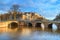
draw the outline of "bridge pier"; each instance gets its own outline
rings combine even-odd
[[[57,30],[60,30],[60,23],[58,24],[57,25]]]
[[[60,26],[58,26],[57,29],[60,30]]]
[[[35,28],[35,24],[37,23],[32,23],[32,27]]]
[[[47,30],[48,28],[48,23],[43,23],[44,25],[44,30]]]

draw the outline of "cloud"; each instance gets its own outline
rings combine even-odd
[[[54,19],[52,18],[56,18],[55,17],[60,11],[60,4],[58,3],[55,5],[50,3],[55,3],[59,0],[49,0],[51,1],[39,2],[40,1],[34,2],[32,1],[34,5],[30,7],[34,7],[38,9],[39,11],[40,9],[40,12],[36,11],[39,13],[43,16],[47,18]],[[31,3],[31,5],[32,5],[32,4]]]
[[[2,0],[4,1],[1,0],[0,2],[0,6],[4,7],[5,7],[6,11],[8,8],[9,7],[11,7],[9,5],[15,4],[15,3],[20,5],[20,4],[25,7],[22,8],[23,11],[33,11],[34,13],[34,11],[38,13],[47,18],[49,17],[51,20],[52,16],[54,18],[56,15],[57,14],[60,12],[60,4],[56,2],[58,2],[58,0]],[[5,5],[7,6],[2,6]],[[1,5],[2,4],[4,5]],[[0,7],[0,8],[1,8],[2,7]],[[3,10],[4,10],[4,9],[3,8]]]
[[[51,3],[54,3],[58,1],[59,0],[50,0]]]
[[[3,14],[8,12],[0,10],[0,14]]]

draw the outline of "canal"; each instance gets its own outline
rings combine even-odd
[[[18,30],[16,29],[8,29],[7,31],[3,30],[0,29],[0,40],[60,40],[60,34],[59,30],[57,31],[55,31],[51,29],[43,30],[40,28],[33,28],[27,27],[23,27]]]

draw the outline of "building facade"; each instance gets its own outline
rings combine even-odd
[[[13,20],[39,20],[37,19],[42,20],[43,20],[43,17],[42,16],[37,14],[38,13],[28,12],[19,12],[15,13],[13,12],[9,12],[11,13],[7,13],[0,15],[0,21],[4,21]]]

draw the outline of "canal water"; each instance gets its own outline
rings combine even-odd
[[[55,31],[51,29],[43,30],[40,28],[30,28],[26,27],[24,28],[25,27],[18,29],[20,30],[10,29],[5,32],[4,31],[4,30],[0,32],[0,40],[60,40],[60,32],[59,32],[55,30]]]

